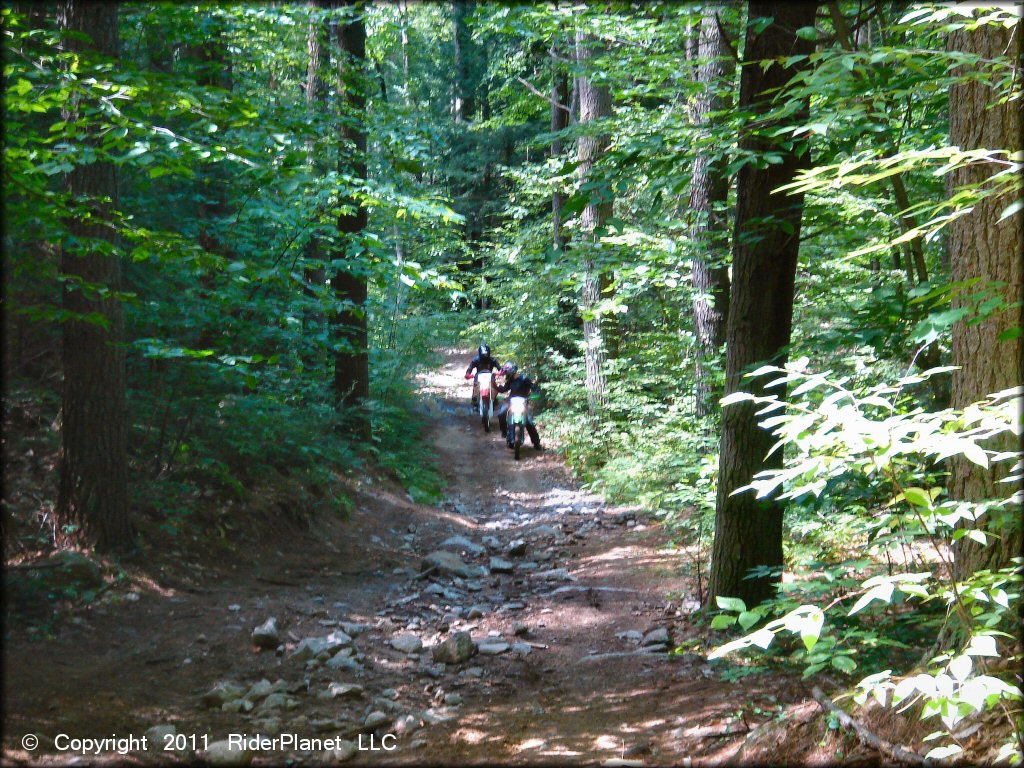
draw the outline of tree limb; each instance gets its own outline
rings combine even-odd
[[[918,766],[930,766],[931,762],[915,752],[907,750],[902,747],[883,740],[871,732],[862,724],[855,720],[848,714],[838,707],[825,695],[821,689],[816,686],[812,689],[812,695],[823,709],[835,715],[843,727],[854,732],[861,743],[898,762]]]
[[[516,80],[527,88],[532,93],[544,99],[554,106],[570,114],[570,108],[558,102],[538,89],[524,78],[517,76]]]

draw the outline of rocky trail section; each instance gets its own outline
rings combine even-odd
[[[325,536],[326,544],[274,542],[251,568],[188,590],[153,587],[132,599],[102,603],[88,615],[75,617],[46,643],[15,642],[8,653],[6,760],[66,764],[74,756],[54,753],[53,739],[58,731],[86,737],[133,733],[173,742],[175,735],[209,734],[210,745],[194,753],[192,743],[161,757],[224,764],[278,764],[289,758],[303,763],[402,764],[541,763],[680,764],[721,759],[732,734],[746,730],[758,706],[773,707],[787,691],[768,680],[739,692],[698,655],[668,653],[692,632],[688,618],[695,608],[678,573],[679,554],[664,547],[664,531],[632,510],[608,508],[601,499],[576,489],[555,454],[526,451],[516,463],[496,433],[485,434],[468,406],[460,356],[449,352],[446,366],[423,380],[432,447],[449,482],[449,497],[438,507],[416,506],[386,482],[364,477],[354,519]],[[230,732],[272,737],[284,734],[335,739],[333,750],[252,751],[232,749],[223,740]],[[37,731],[43,745],[33,755],[20,750],[13,737]]]

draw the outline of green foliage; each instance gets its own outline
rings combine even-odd
[[[827,595],[836,597],[823,609],[807,603],[793,608],[790,594],[751,612],[738,600],[719,598],[719,607],[729,612],[715,617],[712,626],[719,629],[738,624],[747,631],[772,614],[782,613],[752,633],[715,649],[714,657],[751,647],[768,648],[780,633],[798,634],[806,649],[792,654],[810,676],[828,666],[845,673],[886,666],[859,681],[858,702],[872,696],[887,707],[920,700],[922,719],[938,715],[946,732],[952,735],[965,717],[996,708],[1006,713],[1006,702],[1022,698],[1019,687],[988,670],[985,658],[1020,662],[1020,650],[1013,640],[1024,572],[1021,557],[999,570],[980,570],[963,579],[952,578],[951,544],[968,537],[982,546],[995,546],[1021,523],[1016,517],[1024,492],[976,502],[942,499],[945,490],[937,483],[937,463],[957,455],[982,467],[1015,464],[1002,482],[1020,485],[1022,453],[990,447],[1003,435],[1021,436],[1022,387],[1001,392],[961,410],[926,411],[914,406],[907,390],[945,371],[931,370],[884,385],[851,387],[847,378],[809,372],[804,358],[784,367],[764,366],[748,376],[777,376],[766,386],[791,385],[790,400],[737,393],[722,400],[725,407],[748,400],[758,405],[762,426],[778,436],[777,450],[787,449],[786,467],[758,474],[751,485],[736,491],[800,501],[828,495],[834,503],[859,503],[859,511],[850,522],[854,544],[870,557],[856,564],[859,573],[876,573],[854,585],[834,580]],[[893,675],[891,657],[870,655],[870,648],[899,646],[930,611],[930,604],[941,608],[938,622],[924,621],[941,636],[962,638],[953,649],[931,657],[924,672]],[[891,560],[902,551],[911,553],[907,566],[918,570],[878,573],[882,554]],[[881,490],[883,501],[866,509],[858,486],[861,480]],[[826,625],[826,613],[855,597],[845,616]],[[816,589],[814,576],[804,585],[790,585],[785,593]],[[953,754],[955,743],[933,749],[932,758]]]

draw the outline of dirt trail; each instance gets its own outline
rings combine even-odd
[[[141,589],[102,600],[59,622],[48,641],[30,642],[14,631],[6,644],[4,762],[69,764],[75,754],[55,752],[56,734],[95,738],[136,734],[160,723],[217,741],[232,733],[275,735],[275,731],[309,737],[346,736],[361,746],[380,745],[383,734],[399,732],[393,751],[357,751],[350,764],[461,764],[599,763],[618,758],[653,765],[718,762],[735,748],[736,738],[698,739],[688,728],[764,720],[757,713],[799,696],[797,689],[770,679],[729,683],[697,654],[670,655],[657,643],[642,651],[640,637],[665,629],[676,645],[692,634],[678,554],[664,548],[665,533],[631,509],[609,507],[575,487],[556,453],[525,450],[517,463],[495,430],[486,435],[468,405],[464,352],[449,351],[442,369],[420,377],[435,453],[450,487],[440,507],[417,506],[390,481],[366,476],[359,483],[351,521],[320,520],[310,534],[284,536],[253,546],[237,564],[212,564],[191,582],[157,575]],[[234,713],[201,706],[200,696],[221,680],[248,686],[261,679],[284,681],[278,707],[256,697],[252,713]],[[470,539],[474,550],[461,553],[467,564],[498,568],[482,577],[420,576],[420,560],[454,534]],[[364,625],[341,664],[302,663],[291,657],[300,640],[335,632],[345,621]],[[495,655],[478,654],[462,664],[437,665],[429,649],[457,630],[468,631],[476,642],[501,641],[512,647]],[[272,615],[277,618],[284,648],[259,652],[251,645],[251,630]],[[254,764],[321,761],[322,753],[257,752]],[[405,654],[390,645],[395,636],[414,635],[427,646],[419,653]],[[362,696],[325,698],[331,683],[358,683]],[[42,746],[28,754],[19,743],[24,733],[38,734]],[[359,727],[373,710],[387,717],[375,730]],[[522,554],[506,551],[515,539],[526,543]],[[126,760],[107,751],[110,763]]]

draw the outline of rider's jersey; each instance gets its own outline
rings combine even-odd
[[[478,372],[484,372],[499,369],[500,365],[495,357],[490,355],[484,356],[477,354],[472,360],[466,370],[466,374],[470,374],[475,367]]]
[[[539,387],[528,377],[524,374],[519,374],[514,378],[499,386],[497,392],[508,392],[510,397],[528,397],[532,392],[539,391]]]

